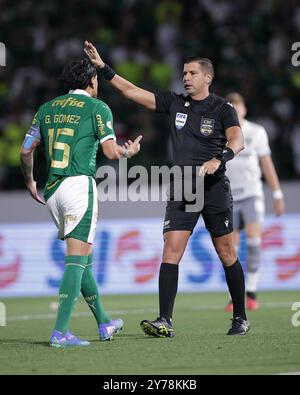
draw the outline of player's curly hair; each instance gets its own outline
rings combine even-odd
[[[70,62],[65,66],[61,75],[59,79],[67,89],[86,89],[91,83],[91,79],[97,75],[96,69],[91,62],[87,59],[77,59],[79,60],[74,60]]]

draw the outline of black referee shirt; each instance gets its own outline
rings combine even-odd
[[[211,93],[208,97],[203,100],[194,100],[189,96],[179,95],[173,92],[168,91],[164,92],[155,93],[156,105],[156,112],[169,114],[173,149],[173,159],[174,165],[185,166],[200,166],[205,162],[215,157],[221,153],[227,141],[225,134],[225,130],[233,126],[240,126],[235,109],[229,104],[223,98]],[[225,172],[225,165],[218,174]]]

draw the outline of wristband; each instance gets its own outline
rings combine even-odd
[[[103,67],[101,70],[101,71],[103,75],[104,79],[109,81],[114,77],[116,73],[109,65],[105,63],[104,69]]]
[[[216,157],[216,159],[220,160],[223,164],[224,163],[228,161],[233,159],[235,155],[232,149],[228,147],[226,149],[225,147],[220,155],[219,153]]]
[[[278,200],[283,199],[283,192],[279,189],[275,190],[273,192],[273,199]]]

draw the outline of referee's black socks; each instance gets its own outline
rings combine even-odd
[[[160,317],[164,317],[170,324],[171,322],[173,313],[173,309],[178,286],[178,264],[162,263],[161,264],[159,275],[159,299],[160,313]]]
[[[242,267],[238,258],[237,258],[236,262],[232,265],[228,267],[224,266],[225,274],[228,287],[231,297],[233,305],[233,317],[241,317],[246,321],[245,302],[245,282],[244,275]]]

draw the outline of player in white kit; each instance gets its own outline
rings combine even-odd
[[[264,201],[263,188],[261,178],[262,173],[273,192],[274,211],[277,216],[284,214],[284,201],[278,178],[271,156],[267,133],[263,126],[249,121],[245,118],[247,110],[242,96],[237,93],[230,93],[226,98],[234,107],[238,115],[239,121],[244,135],[245,149],[238,154],[234,159],[226,164],[227,169],[226,174],[230,181],[234,203],[233,206],[233,217],[234,237],[237,249],[240,241],[240,231],[245,229],[247,248],[247,260],[246,305],[249,310],[256,310],[259,306],[256,296],[258,279],[258,273],[260,262],[262,230],[265,208]],[[230,301],[224,311],[232,311],[232,302]]]

